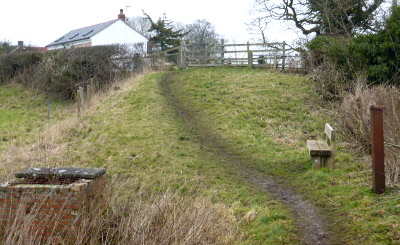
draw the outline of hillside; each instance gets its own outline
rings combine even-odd
[[[106,167],[111,179],[112,196],[109,215],[113,215],[127,203],[133,207],[150,206],[160,196],[172,195],[172,205],[176,205],[178,219],[173,222],[182,232],[172,233],[174,244],[180,244],[186,239],[189,244],[289,244],[310,243],[315,239],[321,239],[327,243],[368,244],[395,244],[400,237],[398,191],[392,190],[381,196],[373,194],[369,185],[370,174],[364,163],[347,152],[344,144],[339,143],[339,150],[334,169],[313,170],[305,144],[306,140],[321,135],[325,121],[335,125],[333,117],[323,108],[317,95],[313,93],[306,79],[300,76],[270,73],[261,70],[233,69],[193,69],[182,71],[154,73],[125,81],[118,91],[113,91],[108,95],[100,95],[86,111],[84,117],[79,118],[64,105],[59,107],[64,111],[50,123],[45,123],[46,113],[46,101],[43,96],[33,103],[30,96],[20,96],[14,104],[23,105],[25,118],[19,119],[20,111],[4,102],[1,107],[10,115],[8,120],[0,120],[1,137],[9,137],[9,127],[13,126],[14,141],[2,145],[0,157],[0,181],[7,181],[13,172],[32,166],[77,166]],[[295,202],[302,202],[316,214],[309,220],[295,214],[305,207],[296,207]],[[1,99],[7,102],[6,95],[18,93],[21,88],[1,87]],[[183,228],[189,223],[197,226],[201,232],[195,236]],[[308,227],[320,223],[323,234],[312,235]],[[142,234],[150,244],[157,244],[152,232]],[[171,232],[166,224],[157,226],[160,234]],[[128,230],[120,244],[134,241]],[[92,243],[102,235],[94,233]],[[137,223],[131,224],[132,232],[136,227]],[[26,130],[32,127],[39,130]]]

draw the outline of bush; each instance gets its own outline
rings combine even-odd
[[[377,34],[360,36],[354,39],[349,47],[349,51],[358,63],[359,69],[366,69],[368,76],[368,81],[372,84],[377,84],[389,82],[390,84],[400,85],[400,74],[399,70],[400,64],[400,8],[395,8],[392,15],[389,19],[385,30]]]
[[[368,84],[372,85],[379,84],[387,84],[400,85],[400,7],[396,7],[387,22],[384,30],[376,34],[361,35],[354,38],[347,38],[327,36],[319,36],[307,43],[311,59],[311,69],[314,71],[322,68],[326,72],[314,74],[314,79],[320,84],[332,83],[331,87],[338,86],[351,88],[354,81],[358,79],[360,73],[366,75]],[[335,92],[341,89],[330,89],[332,90],[325,93],[333,93],[331,97],[339,96]],[[343,73],[341,75],[327,74],[330,71]],[[332,80],[335,78],[339,78],[339,80]]]
[[[370,111],[369,109],[371,105],[382,105],[386,107],[384,114],[384,126],[385,142],[388,142],[385,146],[386,156],[385,162],[386,168],[386,176],[389,184],[394,185],[400,185],[400,104],[400,91],[394,87],[387,87],[382,85],[371,88],[359,87],[354,94],[350,94],[344,99],[338,112],[342,127],[345,133],[356,148],[367,153],[372,149],[370,145],[371,139],[370,130]]]
[[[73,92],[80,86],[86,85],[91,78],[95,79],[97,88],[100,89],[107,87],[117,76],[126,75],[130,70],[131,60],[122,58],[129,52],[124,46],[114,45],[112,46],[100,46],[84,48],[78,48],[65,50],[60,50],[47,53],[45,61],[38,66],[38,71],[35,78],[36,86],[42,89],[51,95],[69,99],[73,97]]]
[[[9,82],[10,80],[19,76],[29,77],[32,73],[37,65],[42,61],[43,57],[43,53],[38,53],[29,52],[25,53],[18,53],[0,56],[0,85]]]
[[[338,38],[330,36],[318,36],[306,44],[307,48],[311,51],[312,59],[314,66],[319,65],[325,61],[329,61],[339,65],[345,65],[348,61],[349,57],[347,47],[349,40],[345,38]]]
[[[335,100],[340,99],[343,93],[349,91],[353,86],[353,66],[348,65],[352,63],[348,51],[348,47],[349,39],[341,38],[337,38],[329,36],[319,36],[307,43],[307,47],[309,50],[309,60],[311,72],[311,78],[314,82],[315,89],[324,99],[331,100]]]
[[[110,85],[115,79],[127,74],[133,69],[134,62],[131,53],[131,49],[126,46],[118,45],[112,45],[108,46],[99,46],[83,48],[64,49],[42,53],[31,53],[27,52],[17,53],[0,57],[0,83],[10,82],[12,80],[19,83],[45,91],[48,95],[65,99],[71,99],[78,87],[86,85],[91,78],[95,81],[97,89],[102,89]]]

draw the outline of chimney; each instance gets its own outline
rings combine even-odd
[[[24,46],[23,41],[18,41],[18,50],[23,50]]]
[[[118,15],[118,19],[120,19],[124,21],[126,20],[126,17],[124,13],[123,14],[123,9],[120,9],[120,14]]]

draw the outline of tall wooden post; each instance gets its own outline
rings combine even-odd
[[[375,193],[379,194],[385,192],[385,181],[384,158],[384,144],[383,121],[383,113],[384,107],[374,105],[370,107],[371,118],[372,154],[373,181],[373,189]]]

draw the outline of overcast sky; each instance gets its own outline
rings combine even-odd
[[[139,0],[67,0],[1,0],[0,7],[0,41],[6,40],[16,44],[18,40],[23,40],[25,44],[36,46],[45,46],[71,30],[115,19],[119,13],[119,9],[123,9],[127,16],[130,17],[142,15],[142,9],[146,11],[153,19],[157,19],[165,13],[170,20],[188,25],[198,19],[206,19],[215,25],[216,31],[230,41],[245,42],[252,38],[248,32],[245,23],[252,19],[250,12],[253,6],[254,0]],[[277,30],[282,28],[276,28],[270,36],[271,41],[282,41],[289,38]]]

